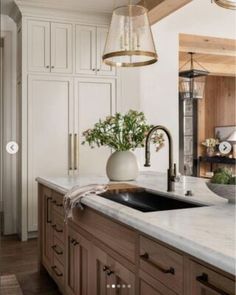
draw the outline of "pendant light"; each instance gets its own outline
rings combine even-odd
[[[215,3],[220,6],[224,8],[229,9],[235,10],[236,8],[236,0],[214,0]]]
[[[179,87],[180,95],[182,99],[202,99],[204,95],[206,77],[209,73],[206,69],[193,59],[193,54],[195,53],[190,52],[189,54],[190,56],[190,60],[182,66],[182,67],[179,72]],[[190,63],[190,69],[188,70],[184,70],[180,71],[189,63]],[[193,67],[195,62],[201,69],[197,69]]]
[[[103,60],[107,65],[121,67],[135,67],[153,64],[157,61],[158,57],[156,51],[149,21],[147,9],[140,5],[133,5],[130,0],[128,4],[114,9],[104,51]]]

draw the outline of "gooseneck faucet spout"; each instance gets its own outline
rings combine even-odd
[[[146,167],[150,167],[150,144],[153,133],[157,131],[158,130],[162,130],[167,136],[169,144],[169,167],[167,171],[167,191],[170,192],[174,191],[174,184],[176,176],[176,164],[173,165],[173,142],[172,137],[169,131],[166,127],[159,125],[154,127],[149,131],[149,132],[146,138],[145,151],[145,162],[144,166]]]

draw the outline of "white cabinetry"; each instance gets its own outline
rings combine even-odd
[[[87,145],[80,145],[83,140],[82,136],[82,132],[93,127],[96,122],[100,119],[106,118],[108,116],[114,114],[116,110],[116,106],[115,83],[114,79],[86,78],[80,78],[75,80],[75,131],[78,135],[79,147],[79,153],[77,167],[78,165],[78,172],[84,174],[100,174],[104,174],[107,160],[111,152],[111,148],[103,147],[92,149]]]
[[[51,72],[58,73],[72,73],[72,58],[73,54],[72,47],[72,24],[57,23],[53,23],[45,21],[39,21],[29,20],[28,23],[28,70],[47,73]]]
[[[104,64],[102,60],[102,57],[107,36],[108,32],[108,27],[101,27],[80,25],[76,25],[76,47],[75,51],[76,59],[76,74],[83,74],[103,76],[112,76],[116,75],[116,69]]]
[[[41,175],[46,175],[51,176],[68,174],[69,170],[69,136],[73,131],[73,116],[69,115],[73,112],[73,95],[72,91],[73,87],[72,80],[68,78],[38,76],[34,75],[29,77],[28,82],[28,231],[37,231],[37,187],[35,178]]]

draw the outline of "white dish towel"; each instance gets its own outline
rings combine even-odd
[[[106,185],[90,184],[92,185],[80,186],[75,186],[67,192],[68,193],[64,196],[64,200],[65,220],[66,224],[68,219],[68,218],[72,217],[72,212],[73,208],[80,208],[82,211],[84,208],[81,202],[82,198],[86,197],[86,196],[94,194],[96,195],[100,194],[104,192],[108,189],[107,185]]]

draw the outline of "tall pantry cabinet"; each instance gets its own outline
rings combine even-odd
[[[94,17],[90,16],[89,21],[80,23],[79,18],[71,20],[68,16],[68,21],[55,17],[38,17],[35,11],[32,18],[27,14],[22,13],[21,20],[18,25],[18,82],[21,86],[18,94],[21,100],[21,130],[21,213],[21,236],[22,240],[35,235],[38,227],[37,220],[38,205],[37,200],[37,187],[35,178],[39,176],[56,176],[86,174],[90,173],[105,174],[105,164],[112,150],[105,148],[91,150],[87,145],[82,145],[82,132],[92,127],[100,119],[115,113],[119,102],[120,91],[118,85],[120,85],[121,75],[116,69],[103,64],[102,55],[108,30],[109,19],[98,16],[94,19],[98,22],[93,24]]]

